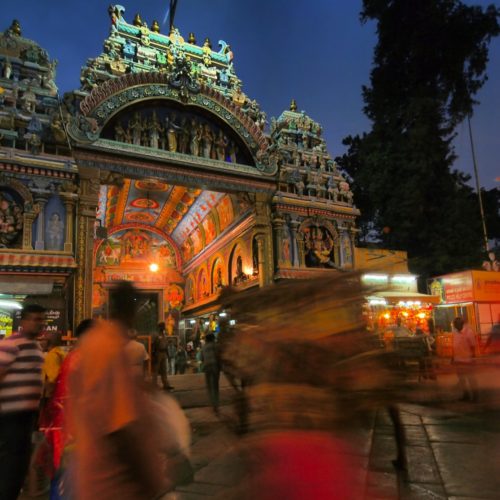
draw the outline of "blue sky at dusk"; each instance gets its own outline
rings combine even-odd
[[[215,48],[219,39],[223,39],[232,46],[236,73],[242,79],[244,92],[258,101],[268,117],[277,116],[288,107],[292,97],[297,100],[299,110],[304,110],[314,119],[322,124],[330,153],[335,156],[345,151],[340,141],[347,135],[369,130],[369,124],[362,112],[361,86],[368,83],[374,45],[376,41],[374,23],[361,24],[358,18],[362,0],[179,0],[175,24],[186,39],[189,32],[194,32],[200,45],[207,35]],[[80,68],[87,58],[96,56],[102,52],[102,45],[109,32],[108,0],[24,0],[4,2],[0,14],[0,32],[9,27],[13,18],[19,19],[25,37],[35,40],[49,52],[50,57],[58,59],[57,83],[61,93],[79,87]],[[488,188],[500,185],[495,179],[500,176],[500,142],[498,137],[500,100],[500,41],[497,37],[490,46],[489,79],[477,97],[481,104],[476,108],[472,123],[481,181]],[[125,19],[130,23],[137,11],[149,26],[154,19],[162,22],[169,4],[168,0],[121,0],[120,4],[125,7]],[[470,173],[472,169],[469,140],[466,123],[457,128],[456,152],[459,156],[454,167]],[[476,0],[464,3],[485,6],[493,2]],[[165,25],[161,32],[169,32]]]

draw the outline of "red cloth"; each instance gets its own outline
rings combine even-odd
[[[262,500],[273,499],[301,500],[308,498],[317,500],[352,499],[358,497],[355,490],[356,478],[356,468],[350,463],[349,456],[345,443],[326,432],[314,431],[283,431],[264,433],[252,438],[249,446],[251,466],[250,498],[258,498]]]
[[[43,410],[40,417],[40,426],[45,434],[47,442],[52,453],[52,461],[51,466],[52,476],[59,467],[64,449],[67,444],[70,440],[65,423],[65,413],[68,409],[69,379],[69,374],[74,370],[78,363],[79,359],[79,351],[76,347],[65,358],[58,376],[53,396]]]

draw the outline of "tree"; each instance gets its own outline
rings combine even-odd
[[[363,0],[362,22],[373,21],[377,23],[378,42],[375,48],[369,87],[363,87],[364,111],[373,124],[371,130],[364,135],[344,138],[349,151],[337,161],[353,182],[354,198],[362,213],[360,243],[377,242],[386,248],[408,250],[410,269],[424,276],[439,274],[476,265],[480,262],[482,247],[481,225],[477,197],[467,183],[468,177],[451,169],[455,157],[452,144],[455,126],[472,113],[475,95],[485,82],[489,41],[500,33],[498,21],[500,10],[491,5],[483,11],[480,7],[468,6],[457,0]]]

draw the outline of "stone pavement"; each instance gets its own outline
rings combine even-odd
[[[358,498],[375,499],[495,499],[500,498],[500,405],[499,392],[493,382],[500,381],[500,370],[489,370],[480,376],[482,390],[480,403],[465,403],[457,401],[460,395],[456,385],[456,377],[451,370],[443,370],[437,382],[432,381],[415,384],[414,398],[416,402],[399,404],[407,439],[408,474],[397,473],[392,464],[396,451],[393,426],[385,409],[373,410],[366,422],[344,436],[352,446],[350,460],[356,464],[359,483],[356,488]],[[226,383],[222,391],[224,403],[219,420],[209,408],[203,405],[204,395],[201,385],[204,379],[194,374],[192,380],[171,380],[176,389],[174,394],[181,402],[193,426],[192,460],[196,471],[194,483],[179,488],[173,498],[180,500],[193,500],[207,498],[237,498],[237,492],[232,495],[245,473],[239,451],[239,439],[231,428],[234,418],[230,404],[231,390]],[[188,400],[196,407],[189,407]]]
[[[356,498],[417,500],[432,499],[500,499],[500,398],[496,383],[500,382],[500,370],[489,370],[481,376],[481,398],[479,403],[465,403],[456,401],[460,395],[456,386],[456,376],[450,371],[444,370],[437,382],[427,381],[416,384],[411,396],[412,402],[399,405],[407,437],[408,475],[397,473],[391,462],[396,457],[396,448],[392,424],[385,409],[373,409],[364,422],[342,436],[351,445],[349,460],[355,464],[358,479],[355,486]],[[221,384],[221,412],[218,418],[208,406],[202,373],[168,377],[175,388],[173,394],[182,405],[192,425],[192,463],[195,470],[194,482],[166,496],[165,500],[201,500],[209,498],[238,498],[237,489],[246,476],[240,451],[242,440],[234,431],[235,418],[231,402],[233,391],[224,379]]]

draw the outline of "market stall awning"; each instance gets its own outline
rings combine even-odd
[[[377,298],[384,299],[390,303],[396,303],[401,301],[406,302],[412,301],[414,302],[418,301],[422,303],[440,304],[441,300],[439,296],[433,295],[424,294],[416,292],[409,292],[387,291],[380,291],[372,294],[372,296]]]

